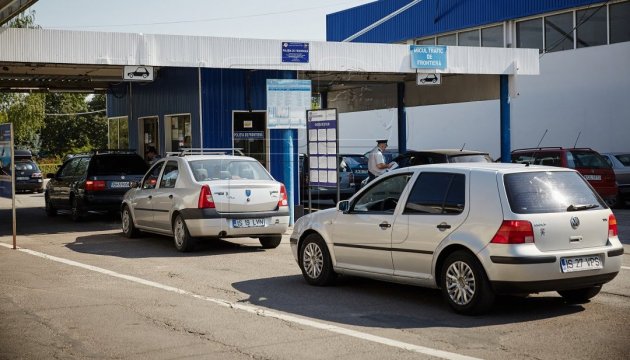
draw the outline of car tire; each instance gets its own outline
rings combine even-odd
[[[336,274],[333,269],[331,257],[324,241],[319,234],[309,234],[300,246],[299,259],[299,265],[304,277],[309,284],[319,286],[324,286],[332,284],[336,278]]]
[[[52,204],[50,200],[48,195],[46,193],[45,198],[45,211],[47,216],[50,217],[54,217],[58,214],[57,210]]]
[[[578,289],[557,291],[564,298],[566,302],[573,304],[579,304],[588,302],[588,301],[599,293],[603,285],[597,285],[592,287]]]
[[[71,213],[71,217],[72,221],[77,222],[83,220],[83,216],[81,206],[80,208],[79,202],[76,196],[71,197],[71,210],[70,208]]]
[[[184,220],[181,215],[177,215],[173,223],[173,230],[174,242],[176,249],[180,252],[187,252],[191,251],[194,245],[194,239],[191,237]]]
[[[282,235],[273,235],[275,236],[270,236],[260,237],[259,240],[260,244],[261,244],[263,249],[272,249],[277,248],[280,244],[282,239]]]
[[[475,315],[487,312],[494,303],[495,295],[491,288],[485,272],[482,266],[474,255],[466,251],[456,251],[449,255],[444,262],[441,270],[440,285],[443,296],[448,304],[455,312],[466,315]]]
[[[124,206],[122,213],[122,220],[121,218],[122,226],[122,231],[127,238],[134,238],[139,236],[139,230],[135,227],[132,216],[131,211],[128,206]]]

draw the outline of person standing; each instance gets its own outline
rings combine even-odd
[[[161,158],[156,149],[154,146],[149,146],[146,153],[147,163],[150,165],[154,164],[155,162]]]
[[[372,180],[386,172],[393,164],[385,163],[384,157],[382,152],[387,148],[387,140],[377,140],[377,145],[372,152],[370,152],[368,159],[368,166],[369,178],[368,182]]]

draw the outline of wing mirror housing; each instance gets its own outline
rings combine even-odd
[[[137,181],[132,181],[130,184],[130,188],[138,188],[140,183]]]
[[[337,205],[337,210],[339,211],[343,211],[341,212],[346,213],[349,211],[350,205],[349,201],[347,200],[341,200]]]

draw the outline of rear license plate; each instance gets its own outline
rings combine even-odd
[[[232,219],[232,226],[235,228],[239,228],[258,227],[264,227],[265,225],[265,219]]]
[[[15,179],[20,180],[28,180],[31,178],[27,177],[18,177]]]
[[[588,180],[601,181],[601,175],[584,175],[584,178]]]
[[[110,183],[110,187],[113,188],[129,188],[131,183],[127,182],[113,181]]]
[[[561,258],[560,263],[561,269],[563,273],[581,271],[601,269],[603,268],[603,265],[599,255],[588,255],[590,256],[573,257]]]

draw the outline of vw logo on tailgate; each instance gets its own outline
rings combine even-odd
[[[579,227],[580,223],[580,221],[578,217],[572,217],[570,220],[571,227],[574,229],[577,229]]]

